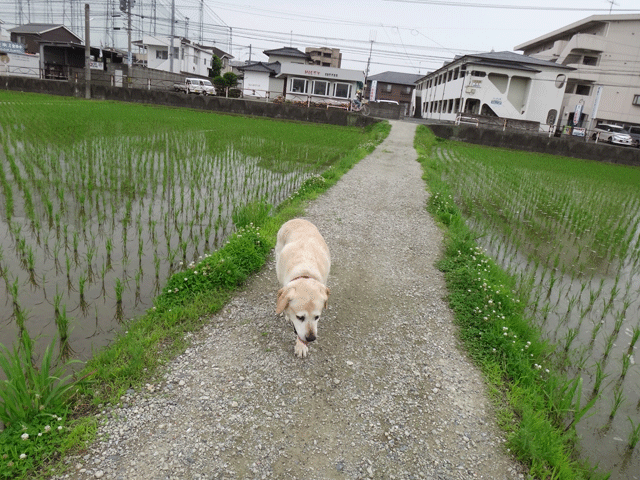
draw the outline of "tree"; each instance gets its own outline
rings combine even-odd
[[[231,72],[226,72],[223,76],[226,86],[231,87],[236,87],[238,83],[237,75],[235,73]]]
[[[221,72],[223,66],[222,61],[218,56],[214,55],[212,58],[211,64],[211,68],[209,70],[209,74],[210,78],[214,78],[220,76]]]

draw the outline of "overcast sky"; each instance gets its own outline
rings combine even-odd
[[[425,74],[440,67],[456,55],[478,52],[512,50],[517,45],[592,15],[607,15],[611,6],[613,13],[640,13],[640,0],[599,0],[310,0],[175,0],[176,10],[175,34],[208,44],[213,43],[239,60],[266,61],[264,50],[288,46],[299,48],[325,46],[341,49],[343,57],[342,68],[365,70],[371,52],[370,74],[392,71]],[[0,17],[8,30],[21,22],[63,23],[84,37],[84,0],[2,0],[0,4]],[[95,0],[89,2],[91,10],[91,43],[95,46],[102,44],[126,48],[126,19],[119,11],[119,0]],[[133,9],[133,40],[140,39],[143,34],[155,29],[169,33],[172,0],[137,0]],[[156,4],[154,20],[150,7]],[[22,8],[20,17],[17,12],[20,4]],[[201,13],[204,20],[200,28]]]

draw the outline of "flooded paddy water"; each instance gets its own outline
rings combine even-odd
[[[261,159],[244,155],[231,147],[215,156],[187,149],[184,144],[207,144],[203,134],[177,138],[169,134],[153,141],[164,150],[173,149],[173,158],[155,148],[141,155],[129,165],[124,153],[97,142],[83,144],[76,152],[51,152],[45,167],[56,168],[61,182],[42,181],[37,172],[23,184],[46,201],[28,205],[23,196],[14,195],[11,218],[0,217],[0,264],[6,288],[0,290],[2,310],[0,343],[11,346],[22,327],[35,337],[49,337],[58,332],[68,341],[67,348],[76,358],[87,359],[93,350],[107,344],[123,323],[149,308],[170,274],[218,247],[233,229],[232,216],[234,209],[254,201],[263,200],[275,205],[295,191],[304,180],[314,173],[307,168],[276,172],[259,166]],[[72,171],[80,167],[69,158],[73,155],[77,158],[95,157],[91,172]],[[9,151],[17,160],[34,155],[27,144]],[[4,171],[9,185],[17,183],[12,173]],[[7,212],[7,199],[0,198],[0,211]],[[131,148],[139,140],[128,138],[123,140]],[[0,161],[8,163],[4,153],[0,152]],[[20,162],[20,175],[28,176]],[[125,160],[113,165],[113,157]]]
[[[455,199],[477,237],[477,243],[505,270],[518,279],[518,285],[531,296],[526,314],[555,348],[548,365],[564,370],[568,378],[582,378],[581,408],[593,400],[593,406],[577,425],[582,455],[602,471],[612,471],[611,479],[638,478],[640,470],[640,370],[637,364],[640,335],[640,216],[640,169],[459,144],[436,148],[436,156],[443,167],[443,178],[454,192]]]
[[[211,113],[102,102],[89,102],[38,95],[3,92],[0,101],[0,343],[10,348],[23,330],[36,340],[40,354],[53,338],[58,338],[60,354],[83,360],[108,343],[135,317],[151,307],[170,275],[219,247],[234,229],[233,212],[257,200],[277,205],[296,191],[304,181],[328,168],[332,162],[359,147],[363,134],[362,130],[216,115]],[[7,96],[18,101],[2,101]]]

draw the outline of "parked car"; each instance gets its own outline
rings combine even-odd
[[[628,133],[632,138],[633,144],[636,148],[640,148],[640,126],[631,126],[626,128],[625,129],[626,133]]]
[[[210,80],[206,80],[202,79],[200,81],[200,85],[202,89],[202,93],[206,95],[212,95],[212,96],[216,94],[215,88]]]
[[[633,138],[626,132],[622,126],[610,124],[598,124],[595,128],[592,136],[592,140],[605,141],[611,144],[630,146],[633,144]]]
[[[205,79],[195,78],[185,78],[183,83],[175,83],[173,87],[175,91],[180,91],[184,92],[188,94],[192,93],[196,94],[215,95],[215,89],[211,81]]]

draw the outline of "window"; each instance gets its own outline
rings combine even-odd
[[[386,92],[389,93],[392,91],[392,84],[387,84],[386,87]]]
[[[486,76],[486,72],[480,71],[471,71],[471,75],[477,77],[484,77]]]
[[[634,96],[632,104],[638,106],[640,106],[640,94],[636,94],[638,95],[634,95]]]
[[[311,92],[315,95],[321,95],[326,96],[328,95],[328,91],[329,83],[324,81],[314,81],[313,84],[313,92]]]
[[[586,95],[586,96],[590,95],[590,91],[591,89],[590,85],[578,84],[576,87],[576,94],[579,95]]]
[[[335,83],[334,86],[334,97],[346,98],[350,98],[351,85],[350,84],[340,83]]]
[[[407,95],[410,95],[412,91],[412,87],[408,86],[406,87],[405,88],[403,93]]]
[[[296,93],[307,93],[308,91],[308,81],[305,79],[296,78],[292,78],[290,87],[290,91]]]
[[[168,59],[168,50],[156,50],[156,59],[159,59],[164,60]]]
[[[589,56],[585,55],[583,58],[583,62],[581,62],[585,65],[593,66],[597,66],[598,62],[598,57],[593,56]]]

